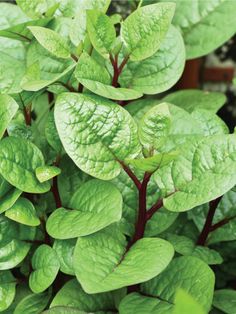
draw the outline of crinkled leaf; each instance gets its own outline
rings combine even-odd
[[[198,258],[187,256],[176,258],[169,264],[166,270],[156,277],[146,283],[142,284],[141,291],[151,296],[158,297],[169,302],[173,303],[175,294],[177,289],[181,288],[186,291],[207,311],[209,311],[211,306],[213,296],[214,286],[215,281],[214,274],[210,267]]]
[[[183,71],[185,63],[185,49],[182,37],[179,31],[175,27],[171,26],[158,51],[152,56],[141,62],[129,62],[121,75],[119,80],[122,87],[129,87],[145,94],[155,94],[163,92],[172,87],[179,79]]]
[[[54,117],[54,112],[49,112],[49,113],[45,126],[45,136],[50,146],[58,153],[60,153],[62,149],[62,145],[56,128]]]
[[[189,112],[191,112],[195,110],[196,109],[202,109],[211,111],[212,113],[216,113],[224,104],[226,101],[226,96],[222,93],[216,92],[212,92],[190,89],[186,90],[183,90],[172,93],[166,96],[163,100],[164,101],[175,104],[175,105],[180,107],[184,109]]]
[[[20,314],[24,313],[31,314],[42,314],[40,313],[44,310],[48,303],[51,296],[49,292],[46,292],[44,293],[30,294],[22,299],[17,305],[14,311],[14,314]]]
[[[231,314],[235,312],[236,310],[236,294],[235,290],[227,289],[223,289],[219,290],[216,290],[214,294],[213,304],[214,306],[215,307],[220,310],[227,314]]]
[[[197,246],[194,250],[191,255],[197,257],[202,260],[209,265],[215,265],[220,264],[224,261],[223,260],[220,254],[216,251],[212,249],[206,248],[208,247]]]
[[[60,263],[59,263],[57,255],[54,249],[47,245],[44,244],[39,247],[38,247],[33,256],[32,261],[32,265],[33,271],[30,275],[29,281],[29,285],[31,289],[34,293],[39,293],[44,291],[45,290],[52,284],[56,277],[60,267]]]
[[[98,63],[87,54],[83,53],[80,58],[77,66],[75,71],[75,75],[77,79],[81,84],[94,93],[101,96],[112,99],[119,100],[129,100],[139,98],[142,96],[142,93],[131,89],[123,88],[117,88],[110,86],[111,82],[110,76],[107,70]]]
[[[55,5],[56,1],[52,0],[16,0],[17,4],[22,10],[24,12],[30,17],[34,19],[36,19],[44,15],[48,10],[49,9]]]
[[[40,222],[33,204],[27,199],[25,198],[19,198],[14,204],[11,208],[6,211],[5,216],[9,218],[10,219],[25,225],[32,226],[37,226],[41,223]]]
[[[50,309],[43,312],[41,313],[44,314],[86,314],[83,310],[81,313],[81,311],[75,308],[71,307],[64,307],[58,306],[60,307],[55,307]],[[96,312],[99,314],[103,314],[103,312]]]
[[[70,57],[70,48],[65,39],[57,33],[54,31],[43,27],[35,26],[31,26],[29,27],[28,27],[34,36],[41,45],[51,53],[57,57],[60,58],[66,59]]]
[[[48,182],[44,183],[40,183],[37,179],[35,173],[36,168],[44,165],[44,159],[42,154],[40,150],[32,143],[24,139],[20,138],[13,137],[9,137],[4,139],[0,142],[0,172],[3,177],[10,183],[14,186],[23,191],[30,193],[42,193],[46,192],[50,189],[50,185]]]
[[[76,164],[79,167],[85,172],[98,178],[108,180],[117,176],[120,172],[121,166],[117,160],[123,160],[126,158],[133,158],[139,154],[140,148],[137,133],[137,128],[135,123],[125,109],[112,102],[96,96],[80,94],[64,93],[59,96],[56,103],[55,114],[55,120],[59,135],[65,149],[68,154]]]
[[[161,43],[165,36],[170,26],[171,21],[174,14],[175,6],[173,3],[167,2],[169,3],[160,3],[139,8],[132,13],[122,24],[121,29],[121,38],[124,44],[127,53],[132,61],[139,61],[147,58],[153,55],[160,47]]]
[[[13,98],[7,95],[0,95],[0,139],[1,139],[9,123],[17,112],[19,106],[18,105]]]
[[[119,303],[125,292],[125,289],[117,290],[117,291],[95,294],[89,294],[85,293],[80,285],[76,279],[72,279],[64,285],[60,291],[56,294],[49,308],[53,308],[59,306],[65,306],[76,308],[84,313],[84,314],[97,312],[98,310],[107,312],[108,311],[116,310],[116,303]]]
[[[88,235],[102,229],[112,223],[120,220],[122,211],[122,197],[118,189],[112,183],[96,180],[90,180],[81,186],[72,197],[68,206],[74,210],[67,210],[63,208],[60,208],[53,212],[47,221],[47,232],[53,237],[59,239],[65,239]]]
[[[138,241],[126,252],[127,243],[125,237],[117,227],[113,225],[105,229],[90,236],[79,238],[76,245],[74,253],[74,263],[75,273],[84,290],[88,293],[96,293],[108,291],[135,284],[148,280],[163,271],[169,263],[173,256],[173,248],[167,241],[156,238],[144,238]]]
[[[57,176],[61,173],[61,169],[57,167],[53,166],[42,166],[37,168],[36,167],[35,173],[37,178],[41,183],[49,180]]]
[[[15,279],[11,273],[10,271],[0,271],[0,311],[2,312],[8,308],[11,304],[12,303],[15,296],[15,289],[16,283]]]
[[[101,12],[97,10],[90,10],[88,11],[87,12],[87,29],[90,40],[95,49],[104,57],[109,59],[109,54],[111,51],[112,45],[116,37],[116,33],[115,28],[111,20],[108,16]]]
[[[185,211],[202,204],[210,201],[222,195],[232,188],[235,184],[236,180],[234,168],[236,155],[236,137],[233,135],[217,135],[209,137],[192,139],[180,147],[180,153],[174,161],[168,166],[164,167],[156,172],[156,178],[158,186],[167,193],[174,193],[164,199],[164,205],[168,210],[175,211]]]
[[[177,26],[181,29],[185,41],[187,56],[188,59],[193,59],[207,54],[216,49],[229,39],[235,34],[236,24],[234,13],[236,9],[236,3],[233,1],[223,1],[219,0],[209,1],[193,0],[189,1],[181,0],[175,0],[176,6],[176,11],[173,20],[173,24]],[[220,25],[223,20],[224,22],[219,33],[218,25]]]
[[[66,274],[70,275],[74,275],[73,262],[73,253],[76,242],[76,239],[69,239],[65,240],[55,240],[53,245],[53,249],[56,251],[60,264],[60,271]]]

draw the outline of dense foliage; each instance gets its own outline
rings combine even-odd
[[[235,270],[236,242],[236,134],[230,134],[226,125],[216,114],[225,101],[225,96],[215,92],[209,93],[198,90],[187,90],[164,94],[180,79],[186,60],[206,55],[231,37],[236,31],[236,1],[210,0],[141,1],[136,9],[124,20],[119,14],[106,15],[111,0],[17,0],[17,5],[0,3],[0,236],[0,312],[7,314],[80,314],[84,313],[157,314],[177,314],[236,313]],[[143,95],[161,94],[155,98]]]

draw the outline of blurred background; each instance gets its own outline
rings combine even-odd
[[[171,89],[174,90],[190,88],[198,88],[210,91],[217,91],[225,93],[227,97],[227,101],[223,108],[218,113],[222,119],[226,122],[232,132],[236,124],[236,81],[233,85],[233,79],[236,74],[236,36],[235,36],[229,40],[229,41],[212,53],[202,58],[187,61],[185,70],[180,81]],[[109,10],[109,14],[119,13],[124,18],[137,7],[139,0],[112,0]],[[8,2],[13,3],[16,1],[10,0],[0,0],[0,2]]]

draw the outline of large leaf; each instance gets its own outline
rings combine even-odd
[[[224,313],[231,314],[235,312],[236,310],[236,292],[233,290],[227,289],[223,289],[221,290],[216,290],[214,294],[213,305],[218,309],[224,312]]]
[[[185,63],[185,49],[183,40],[181,34],[175,27],[171,26],[158,51],[152,56],[141,62],[129,62],[121,75],[119,80],[122,86],[132,88],[140,92],[147,94],[155,94],[163,92],[172,87],[179,79],[183,71]]]
[[[14,99],[7,95],[0,95],[0,139],[1,139],[9,123],[17,112],[19,106],[18,105],[15,101]]]
[[[181,288],[186,291],[208,312],[210,309],[212,301],[215,281],[213,272],[208,265],[203,262],[197,258],[187,256],[189,257],[183,257],[175,258],[169,265],[165,271],[158,276],[147,282],[142,284],[141,291],[150,296],[159,297],[163,300],[173,303],[175,294],[178,289]]]
[[[118,100],[128,100],[140,98],[143,94],[135,90],[124,88],[117,88],[110,86],[111,82],[111,79],[108,71],[86,53],[83,53],[79,59],[75,72],[75,76],[79,82],[85,86],[88,89],[94,93],[107,98]]]
[[[68,239],[88,235],[102,229],[112,223],[120,220],[122,212],[122,198],[120,193],[116,187],[112,183],[96,180],[90,180],[81,186],[73,196],[68,206],[74,210],[67,210],[63,208],[60,208],[53,212],[47,221],[47,232],[53,237],[59,239]]]
[[[59,135],[66,151],[75,163],[79,167],[85,172],[98,178],[108,180],[117,176],[120,172],[121,167],[118,160],[122,161],[126,158],[133,158],[139,154],[140,150],[137,134],[137,128],[135,123],[125,109],[109,101],[99,97],[80,94],[64,93],[59,96],[56,103],[55,114],[55,120]]]
[[[216,113],[224,104],[226,101],[226,96],[222,93],[216,92],[212,92],[190,89],[186,90],[183,90],[172,93],[163,98],[163,102],[164,101],[175,104],[175,105],[180,107],[184,109],[189,112],[191,112],[195,110],[196,109],[202,109],[211,111],[212,113]]]
[[[46,292],[44,293],[30,294],[23,298],[17,305],[14,311],[14,314],[20,314],[24,313],[31,314],[42,314],[40,313],[44,310],[48,303],[51,296],[49,292]]]
[[[206,313],[199,304],[199,303],[194,300],[189,294],[184,291],[184,290],[181,289],[177,291],[175,298],[175,304],[173,312],[173,314],[190,314],[188,313],[197,314],[206,314]]]
[[[15,296],[15,289],[16,283],[15,279],[11,273],[10,271],[1,271],[0,274],[0,311],[2,312],[8,308],[11,304],[12,303]]]
[[[87,314],[84,311],[82,312],[79,310],[75,308],[71,307],[64,307],[58,306],[60,307],[55,307],[50,309],[43,312],[41,313],[44,314]],[[103,314],[103,312],[100,313]]]
[[[43,27],[35,26],[30,26],[28,27],[34,36],[41,45],[51,53],[57,57],[60,58],[66,59],[70,57],[70,48],[65,39],[57,33],[54,31]]]
[[[38,247],[33,256],[32,261],[32,265],[33,271],[30,275],[29,281],[29,285],[31,289],[34,293],[39,293],[44,291],[45,290],[52,284],[56,277],[60,267],[60,263],[59,262],[55,251],[49,246],[44,244],[39,247]]]
[[[132,61],[139,61],[147,58],[153,55],[160,47],[161,43],[165,36],[170,26],[171,21],[174,13],[175,5],[172,3],[159,3],[157,4],[151,5],[139,8],[135,11],[122,23],[121,32],[121,38],[124,44],[127,53]]]
[[[135,284],[148,280],[163,271],[169,263],[173,256],[173,248],[167,241],[156,238],[144,238],[137,241],[127,252],[126,247],[127,245],[125,237],[117,227],[113,225],[95,234],[85,237],[79,238],[76,245],[74,253],[74,263],[75,273],[85,292],[90,293],[96,293],[108,291]]]
[[[52,301],[50,308],[53,308],[59,306],[65,306],[76,308],[84,313],[91,313],[97,312],[98,308],[101,311],[111,311],[116,309],[116,303],[118,303],[125,293],[125,289],[119,290],[112,292],[103,293],[97,294],[86,294],[76,279],[72,279],[64,285],[60,291],[56,295]]]
[[[35,173],[36,168],[44,165],[44,159],[42,154],[40,150],[32,143],[22,138],[9,137],[4,139],[0,142],[0,172],[3,177],[10,183],[14,186],[23,191],[31,193],[42,193],[46,192],[50,189],[50,185],[48,182],[44,183],[40,183],[37,179]]]
[[[232,135],[217,135],[205,138],[197,138],[188,141],[180,147],[180,155],[168,166],[164,167],[156,172],[156,178],[158,186],[167,193],[174,193],[164,199],[164,206],[171,211],[185,211],[202,204],[210,201],[222,195],[232,188],[236,182],[236,178],[234,169],[235,165],[236,151],[236,137],[233,133]]]
[[[5,216],[14,221],[30,226],[36,226],[40,225],[40,221],[38,217],[35,209],[34,206],[28,199],[24,198],[19,198],[11,208],[6,211]]]
[[[185,42],[188,59],[193,59],[207,54],[216,49],[229,39],[235,34],[236,24],[234,13],[236,9],[236,3],[233,1],[227,1],[215,0],[211,1],[193,0],[188,1],[182,0],[175,0],[176,6],[176,10],[173,23],[181,29]],[[221,23],[222,25],[220,32],[218,27]]]
[[[109,55],[111,51],[113,42],[114,42],[116,37],[116,33],[115,28],[111,20],[108,16],[101,12],[96,10],[91,10],[87,12],[87,29],[91,42],[94,47],[100,54],[106,58],[109,58]]]

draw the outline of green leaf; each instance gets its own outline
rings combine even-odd
[[[55,240],[53,244],[53,248],[56,252],[60,263],[60,271],[66,274],[70,275],[74,275],[73,262],[73,253],[76,242],[76,239],[69,239],[65,240]]]
[[[110,76],[107,70],[86,53],[83,53],[79,59],[75,72],[75,76],[78,81],[88,89],[94,93],[101,96],[112,99],[119,100],[129,100],[139,98],[142,96],[142,93],[131,89],[123,88],[117,88],[110,86],[111,82]]]
[[[140,170],[152,173],[153,171],[154,173],[157,169],[167,165],[173,161],[176,157],[179,154],[176,152],[171,152],[169,153],[164,153],[155,155],[150,157],[139,159],[126,159],[125,161],[126,163],[131,165]]]
[[[42,154],[40,150],[32,143],[22,138],[9,137],[4,139],[0,142],[0,172],[3,177],[10,183],[14,186],[23,191],[30,193],[44,193],[50,190],[50,185],[48,182],[40,183],[37,179],[35,175],[35,170],[39,167],[44,165],[44,159]]]
[[[116,310],[116,302],[118,303],[125,293],[125,289],[112,292],[103,293],[95,294],[86,294],[76,279],[72,279],[66,283],[56,295],[51,303],[50,308],[53,308],[58,306],[62,306],[76,308],[85,314],[88,313],[94,313],[98,311],[112,312]]]
[[[5,216],[14,221],[30,226],[36,226],[40,225],[40,221],[36,213],[34,206],[28,199],[24,198],[19,198],[11,208],[6,211]]]
[[[160,46],[160,49],[152,56],[141,62],[128,62],[121,75],[119,81],[122,87],[129,87],[145,94],[155,94],[163,92],[170,88],[178,81],[182,74],[185,63],[185,49],[183,40],[181,34],[175,27],[171,26],[166,35],[166,36]]]
[[[104,228],[112,223],[120,220],[122,212],[122,196],[116,187],[112,183],[96,180],[90,180],[82,185],[71,198],[69,205],[73,210],[67,210],[63,208],[59,208],[53,212],[47,221],[47,232],[53,237],[59,239],[68,239],[88,235]]]
[[[149,295],[154,297],[158,297],[169,302],[173,303],[175,294],[179,288],[189,292],[190,296],[194,298],[207,312],[210,310],[213,296],[214,286],[215,281],[214,274],[210,267],[199,259],[194,257],[186,256],[183,257],[175,258],[169,265],[166,270],[156,277],[146,283],[142,284],[141,289],[142,292]]]
[[[56,57],[65,59],[70,58],[70,48],[65,39],[60,35],[54,31],[43,27],[35,26],[31,26],[27,28],[29,28],[33,35],[41,45],[51,53],[56,56]]]
[[[15,279],[11,273],[10,271],[1,271],[0,274],[0,311],[2,312],[5,310],[10,306],[14,299],[15,295],[15,289],[16,283]]]
[[[42,314],[40,313],[44,310],[48,303],[51,296],[49,292],[44,292],[46,293],[31,294],[23,298],[17,305],[14,311],[14,314],[20,314],[24,313],[31,314]]]
[[[202,129],[204,133],[205,137],[206,136],[217,134],[228,134],[229,130],[226,124],[216,115],[209,111],[205,109],[197,109],[193,111],[191,115],[197,120],[199,125]]]
[[[236,310],[236,294],[235,290],[226,289],[222,289],[220,290],[216,290],[214,294],[213,304],[217,309],[221,310],[225,313],[230,314],[234,313]]]
[[[186,2],[185,0],[175,1],[176,5],[176,10],[173,23],[181,29],[185,41],[187,56],[188,59],[193,59],[208,54],[230,39],[235,34],[236,24],[235,17],[233,12],[236,10],[236,3],[233,1],[209,1],[193,0]],[[226,21],[222,25],[220,32],[219,33],[218,27],[223,21]]]
[[[135,293],[131,293],[126,296],[121,302],[119,306],[119,313],[122,314],[145,314],[149,313],[156,314],[170,314],[173,307],[173,305],[172,304],[165,301],[162,301],[157,298],[150,297],[141,295],[142,294]]]
[[[100,179],[109,180],[117,176],[120,172],[121,166],[117,160],[123,160],[127,158],[134,158],[139,154],[140,148],[137,133],[137,128],[135,123],[125,109],[112,102],[96,96],[80,94],[65,93],[60,95],[57,99],[55,111],[55,120],[59,135],[65,149],[68,154],[80,169],[89,174]]]
[[[15,188],[11,185],[1,176],[0,177],[0,200],[1,198],[0,205],[0,213],[2,213],[6,211],[8,209],[13,206],[16,201],[20,196],[22,192],[22,191],[19,190]]]
[[[30,17],[34,19],[36,19],[43,16],[48,10],[49,8],[54,6],[56,1],[52,0],[16,0],[17,4],[22,10],[24,12]]]
[[[223,106],[226,101],[226,96],[222,93],[216,92],[212,92],[190,89],[186,90],[183,90],[172,93],[164,97],[163,101],[165,101],[176,105],[184,109],[190,113],[196,109],[201,109],[208,110],[213,113],[215,113]]]
[[[160,3],[139,8],[135,11],[122,23],[121,30],[121,38],[124,44],[127,53],[132,61],[139,61],[147,58],[153,55],[160,47],[161,43],[165,36],[170,26],[171,21],[174,14],[175,6],[173,3],[167,2],[169,3]]]
[[[61,169],[57,167],[53,166],[42,166],[37,168],[36,167],[35,173],[37,178],[41,183],[49,180],[61,174]]]
[[[0,128],[0,139],[1,139],[9,123],[12,119],[16,113],[19,107],[18,105],[13,98],[7,95],[0,95],[0,123],[1,121]]]
[[[88,11],[87,12],[87,29],[90,40],[93,46],[103,57],[108,58],[109,58],[109,54],[111,53],[112,45],[115,40],[116,36],[116,33],[115,28],[111,20],[108,16],[101,12],[96,10],[90,10]]]
[[[197,257],[202,260],[209,265],[213,265],[222,264],[223,262],[223,260],[220,254],[216,251],[212,249],[206,248],[208,247],[197,246],[194,250],[191,255]]]
[[[58,153],[60,153],[62,149],[62,145],[56,128],[54,117],[54,112],[52,111],[50,111],[45,125],[45,136],[50,146]]]
[[[85,292],[90,293],[95,293],[104,292],[135,284],[149,280],[164,270],[169,263],[173,256],[173,248],[167,241],[156,238],[144,238],[138,241],[126,252],[127,243],[125,238],[121,231],[113,225],[90,236],[79,238],[76,245],[74,253],[74,267],[76,276]]]
[[[170,126],[171,124],[169,108],[168,104],[164,103],[162,103],[152,108],[145,114],[140,122],[139,129],[139,135],[140,141],[145,148],[149,151],[151,151],[156,147],[158,146],[158,137],[162,137],[167,135],[169,132]]]
[[[71,307],[63,307],[59,306],[61,307],[55,307],[41,313],[44,314],[87,314],[84,311],[82,312],[79,310],[75,308]]]
[[[203,138],[193,138],[179,148],[180,153],[174,161],[168,166],[162,168],[155,173],[157,184],[165,193],[174,193],[164,199],[164,207],[172,211],[185,211],[197,206],[208,202],[222,195],[232,188],[236,182],[236,178],[234,170],[236,152],[236,138],[233,133],[232,135],[219,135]],[[215,188],[211,189],[213,185]]]
[[[193,297],[188,293],[185,291],[181,289],[178,289],[175,298],[175,304],[174,309],[172,313],[175,314],[190,314],[188,313],[197,314],[206,314],[206,313],[198,302],[197,303]]]
[[[33,36],[31,32],[29,31],[28,26],[39,26],[43,27],[47,25],[51,20],[53,18],[46,18],[42,19],[25,22],[25,23],[18,24],[8,28],[0,30],[0,36],[3,37],[10,38],[18,40],[25,42],[32,40]]]
[[[45,290],[52,284],[56,277],[60,267],[60,264],[58,260],[56,252],[49,246],[44,244],[39,247],[38,247],[33,256],[32,261],[33,272],[30,275],[29,281],[29,285],[31,289],[34,293],[39,293],[44,291]]]

